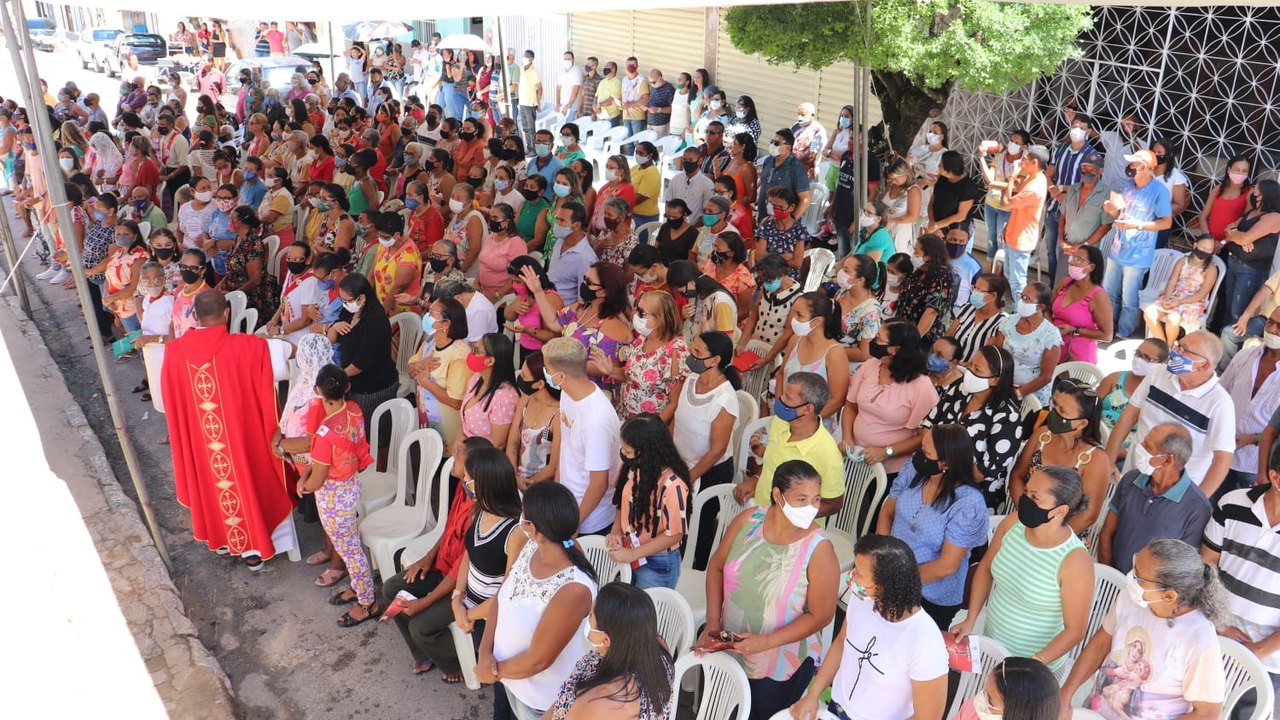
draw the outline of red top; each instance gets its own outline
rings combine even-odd
[[[1224,241],[1227,227],[1241,218],[1247,209],[1247,201],[1251,187],[1246,185],[1238,197],[1229,199],[1223,199],[1220,194],[1215,200],[1208,218],[1208,228],[1211,235],[1218,242]]]
[[[373,461],[369,451],[369,445],[365,435],[363,415],[355,402],[347,401],[344,407],[330,415],[326,416],[323,402],[314,402],[308,409],[306,427],[313,436],[310,457],[313,463],[330,466],[326,482],[342,483],[354,479],[359,471],[369,466]]]
[[[444,237],[444,221],[440,212],[432,205],[426,203],[426,210],[422,213],[412,212],[408,215],[407,221],[406,232],[410,240],[417,246],[425,264],[431,245]]]
[[[443,535],[439,543],[437,555],[432,569],[436,570],[447,576],[455,573],[465,550],[465,535],[473,523],[472,510],[474,502],[469,498],[459,482],[460,487],[456,488]],[[450,482],[450,478],[445,478],[441,481]]]
[[[335,172],[335,164],[332,156],[327,156],[323,159],[314,161],[310,167],[310,176],[311,180],[320,181],[332,184]]]

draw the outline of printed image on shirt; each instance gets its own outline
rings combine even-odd
[[[1140,711],[1143,704],[1143,696],[1139,688],[1153,675],[1150,659],[1151,639],[1145,628],[1135,626],[1127,633],[1125,644],[1118,650],[1109,655],[1098,673],[1090,707],[1107,717],[1123,720],[1145,717]]]

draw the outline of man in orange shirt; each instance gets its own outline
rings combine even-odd
[[[1004,229],[1005,257],[1004,271],[1014,298],[1019,297],[1026,283],[1030,260],[1040,241],[1047,191],[1047,181],[1044,171],[1049,162],[1049,154],[1045,147],[1037,145],[1028,148],[1021,161],[1017,181],[1004,189],[1005,202],[1010,208],[1010,217]]]

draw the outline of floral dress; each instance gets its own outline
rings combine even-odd
[[[594,326],[578,323],[578,314],[581,304],[575,304],[564,308],[557,315],[558,322],[562,328],[562,335],[576,339],[587,349],[589,361],[594,349],[599,348],[612,362],[619,363],[619,352],[627,342],[613,339],[604,333],[599,326],[607,318],[600,318]],[[620,383],[612,378],[593,375],[589,378],[616,402]]]
[[[1169,299],[1173,303],[1192,296],[1199,292],[1207,280],[1207,270],[1212,264],[1203,267],[1193,263],[1192,259],[1188,256],[1183,258],[1180,271]],[[1189,332],[1199,329],[1202,325],[1209,299],[1208,296],[1199,301],[1178,306],[1176,310],[1181,316],[1180,326]]]
[[[567,717],[570,707],[578,700],[576,689],[578,684],[595,676],[603,659],[602,655],[592,650],[578,660],[572,672],[561,687],[558,696],[549,710],[551,720],[562,720]],[[676,694],[671,694],[668,707],[660,710],[653,707],[647,694],[641,693],[639,697],[639,709],[636,720],[662,720],[669,717],[673,717]],[[669,684],[674,681],[672,664],[663,656]]]
[[[1101,420],[1109,429],[1114,427],[1118,421],[1123,411],[1130,401],[1130,396],[1126,389],[1127,380],[1129,375],[1129,371],[1122,371],[1112,390],[1101,400]],[[1136,430],[1136,425],[1123,440],[1122,447],[1127,449],[1133,440]]]
[[[394,287],[395,277],[399,269],[403,267],[413,269],[414,277],[404,292],[416,297],[421,294],[421,274],[422,262],[417,245],[412,242],[403,242],[399,248],[388,249],[379,245],[376,251],[372,275],[376,296],[383,301]],[[394,308],[396,313],[414,311],[412,307],[405,305],[399,305]]]
[[[1003,346],[1012,356],[1015,362],[1014,375],[1015,384],[1020,385],[1030,382],[1040,374],[1044,351],[1062,346],[1061,332],[1045,318],[1034,330],[1027,334],[1020,333],[1017,328],[1019,317],[1015,315],[1009,317],[1001,328],[1004,338]],[[1041,404],[1047,406],[1050,400],[1052,382],[1045,385],[1034,393]]]
[[[765,240],[767,253],[785,254],[793,252],[798,244],[810,241],[810,235],[800,222],[795,222],[787,231],[778,227],[774,218],[770,217],[762,221],[757,229],[757,237]],[[798,269],[789,266],[787,272],[793,279],[800,280],[800,273]]]
[[[896,317],[916,325],[927,309],[935,309],[935,318],[928,332],[923,335],[922,340],[927,347],[944,334],[952,303],[955,283],[955,274],[946,266],[927,274],[923,268],[914,272],[903,281],[897,301],[896,310]]]
[[[753,291],[756,287],[755,278],[746,264],[739,264],[728,276],[721,278],[717,272],[717,266],[708,260],[700,267],[703,273],[716,279],[736,298],[744,291]]]
[[[637,338],[619,352],[620,357],[625,358],[625,369],[627,378],[622,388],[621,401],[621,413],[624,419],[643,413],[659,413],[668,403],[673,386],[685,375],[685,358],[688,354],[688,347],[683,337],[678,335],[652,352],[644,352],[644,338]]]
[[[327,251],[334,251],[336,237],[340,227],[343,222],[351,219],[350,215],[341,212],[338,216],[336,221],[330,224],[330,215],[327,214],[323,216],[317,230],[315,242]]]
[[[609,245],[602,245],[596,250],[599,261],[624,269],[626,268],[627,259],[632,249],[636,247],[639,242],[638,236],[632,231],[622,241]]]
[[[139,259],[145,260],[147,256],[144,250],[138,248],[133,250],[123,250],[115,254],[110,261],[105,271],[106,286],[104,290],[104,295],[117,293],[132,281],[134,262]],[[137,307],[136,296],[131,296],[114,303],[109,309],[121,318],[134,317],[137,313]]]
[[[876,298],[872,296],[855,306],[841,316],[841,334],[837,341],[846,348],[856,348],[863,340],[873,340],[877,337],[879,329],[883,321],[880,305]],[[861,363],[851,363],[850,373],[854,372]]]
[[[266,247],[260,232],[252,232],[236,242],[226,260],[226,272],[223,282],[228,292],[235,290],[249,282],[250,277],[247,269],[250,262],[257,260],[261,263],[261,280],[256,287],[246,292],[248,299],[248,307],[258,309],[259,318],[270,318],[276,311],[280,295],[280,288],[275,276],[270,273],[266,256]]]

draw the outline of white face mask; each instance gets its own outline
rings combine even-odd
[[[713,110],[719,110],[723,105],[723,101],[718,99],[710,100],[709,107]]]
[[[1039,310],[1039,304],[1019,299],[1017,306],[1017,310],[1020,317],[1024,318],[1028,318],[1036,314]]]
[[[378,241],[380,245],[386,248],[390,248],[394,245],[396,241],[394,237],[385,237],[379,236]]]
[[[647,318],[642,318],[638,315],[634,315],[632,319],[633,330],[642,337],[646,337],[652,332],[652,328]]]
[[[458,214],[462,212],[464,208],[464,204],[461,200],[451,199],[449,203],[449,208],[454,214]]]
[[[612,169],[606,169],[606,178],[608,182],[614,182],[618,180],[619,176],[619,171]]]
[[[797,318],[793,318],[791,321],[791,326],[794,334],[800,337],[806,337],[812,330],[812,320],[808,321],[802,321]]]
[[[564,60],[562,64],[565,71],[567,71],[573,68],[573,61],[569,60]]]
[[[780,147],[777,145],[770,145],[769,152],[770,156],[775,157],[779,155],[780,151]]]
[[[974,696],[974,701],[973,708],[979,720],[1002,720],[1002,713],[993,711],[984,689]]]
[[[837,273],[836,280],[837,285],[842,289],[848,290],[851,287],[853,279],[850,275],[843,270],[841,270]]]
[[[929,145],[937,144],[940,140],[941,136],[936,133],[931,132],[926,134],[926,140]]]
[[[344,309],[353,314],[359,312],[362,306],[359,302],[352,300],[354,301],[344,301],[343,305]]]
[[[1126,578],[1126,589],[1131,600],[1140,607],[1146,609],[1152,604],[1152,601],[1144,599],[1144,595],[1147,590],[1140,585],[1136,575],[1136,570],[1131,569]]]
[[[1075,143],[1083,142],[1087,137],[1087,132],[1084,128],[1074,127],[1069,132],[1069,137],[1072,142]]]
[[[194,200],[201,202],[208,202],[212,199],[213,195],[213,191],[198,191],[193,194]]]
[[[1149,476],[1155,473],[1158,468],[1152,464],[1153,455],[1148,451],[1140,443],[1134,445],[1131,450],[1134,454],[1134,466],[1140,473]]]
[[[961,368],[962,374],[961,391],[968,395],[972,395],[984,392],[990,388],[990,379],[979,377],[966,368]]]
[[[1267,349],[1275,350],[1276,349],[1280,349],[1280,335],[1272,333],[1264,333],[1263,339],[1263,343]]]
[[[862,213],[859,221],[860,227],[866,228],[876,224],[878,219],[877,216]]]
[[[1131,371],[1135,376],[1142,377],[1147,377],[1154,371],[1156,364],[1141,358],[1134,357]]]
[[[1014,155],[1018,155],[1021,151],[1022,148],[1020,144],[1012,142],[1008,142],[1007,149],[1008,154]]]
[[[919,270],[925,263],[925,259],[916,255],[912,255],[910,260],[913,267],[913,269]]]
[[[589,624],[585,624],[583,634],[589,645],[598,653],[602,655],[605,654],[606,646],[598,644],[592,641],[592,634],[593,630]]]
[[[784,515],[795,527],[802,529],[807,529],[812,525],[818,514],[819,507],[815,505],[809,505],[801,507],[794,507],[789,505],[784,497],[781,508]]]

